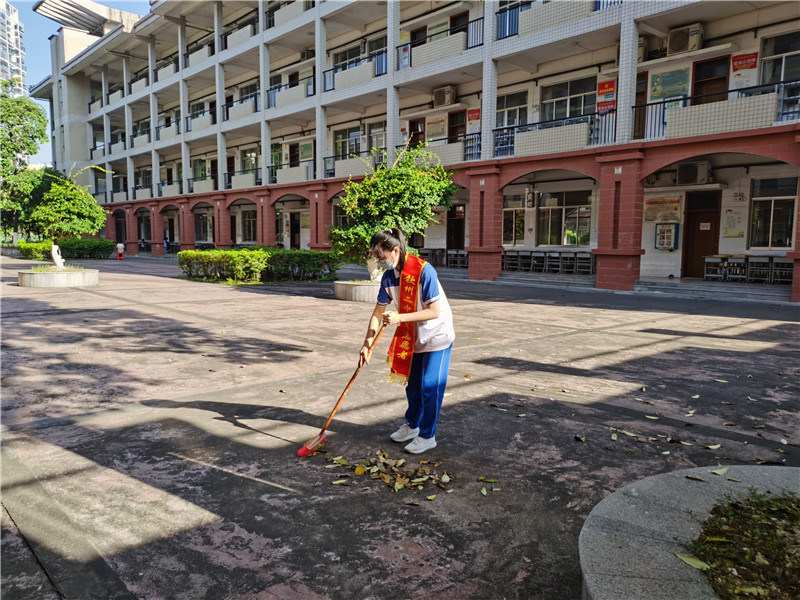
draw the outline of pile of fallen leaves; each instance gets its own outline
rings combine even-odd
[[[714,506],[697,539],[689,548],[695,558],[678,556],[696,568],[704,570],[713,589],[723,600],[746,597],[780,600],[795,600],[800,597],[800,551],[800,498],[788,492],[778,495],[765,495],[751,488],[750,495],[742,499],[733,499],[729,496],[725,501]]]
[[[442,465],[441,461],[420,460],[418,464],[409,463],[403,458],[391,458],[384,450],[379,450],[373,457],[369,457],[355,465],[351,465],[349,461],[341,456],[335,457],[328,456],[327,460],[331,463],[326,468],[344,467],[353,470],[355,477],[366,476],[373,480],[380,480],[394,492],[398,492],[405,488],[422,492],[426,484],[432,484],[451,494],[453,490],[446,485],[456,478],[444,471],[440,474],[437,469]],[[351,481],[350,475],[346,474],[331,483],[334,485],[348,485]],[[429,495],[426,500],[432,500],[437,496]]]

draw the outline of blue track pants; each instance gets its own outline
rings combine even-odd
[[[420,428],[419,436],[427,439],[434,436],[446,386],[452,345],[446,349],[439,351],[414,353],[406,392],[408,403],[408,408],[405,416],[406,422],[411,428]]]

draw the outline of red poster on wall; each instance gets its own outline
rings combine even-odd
[[[608,100],[604,101],[598,101],[596,107],[598,113],[602,113],[610,111],[615,109],[615,104],[616,104],[615,100]]]
[[[599,82],[598,85],[598,96],[612,96],[615,92],[615,80],[609,80],[611,81]]]
[[[757,67],[757,60],[758,54],[756,51],[755,53],[751,53],[734,56],[732,59],[732,70],[734,72],[747,69],[753,69]]]

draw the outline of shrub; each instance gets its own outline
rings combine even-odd
[[[107,239],[93,238],[85,238],[73,237],[60,239],[57,243],[60,248],[62,257],[66,259],[107,259],[115,251],[115,242]]]
[[[178,264],[188,278],[193,279],[247,282],[289,280],[316,280],[331,277],[341,264],[340,258],[335,253],[306,250],[290,250],[258,247],[254,246],[246,249],[234,250],[198,250],[182,251],[178,253]]]
[[[22,258],[32,260],[51,260],[51,248],[52,244],[49,240],[41,242],[31,242],[19,241],[17,247]]]

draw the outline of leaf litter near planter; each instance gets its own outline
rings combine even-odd
[[[341,456],[333,457],[328,452],[325,459],[331,464],[325,465],[327,469],[345,468],[353,471],[354,477],[366,477],[370,479],[383,482],[395,493],[405,488],[415,491],[422,491],[427,486],[435,486],[450,494],[453,490],[446,486],[456,477],[444,470],[438,471],[443,462],[423,459],[416,463],[410,463],[404,458],[392,458],[385,450],[379,450],[374,455],[354,464]],[[357,481],[348,474],[331,481],[332,485],[345,485]],[[430,501],[436,498],[436,494],[425,497]]]

